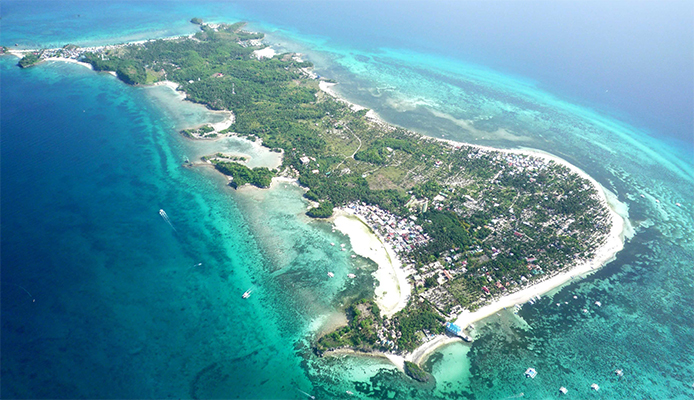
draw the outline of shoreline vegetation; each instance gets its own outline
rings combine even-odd
[[[373,299],[357,299],[347,307],[347,324],[315,340],[314,351],[319,355],[352,352],[385,356],[414,379],[423,379],[419,367],[429,354],[445,344],[470,338],[463,331],[473,323],[503,309],[520,304],[597,269],[613,259],[631,232],[628,221],[614,210],[624,207],[589,175],[562,159],[533,149],[505,150],[432,138],[383,122],[376,113],[339,97],[334,82],[318,77],[298,53],[277,54],[262,42],[264,34],[244,31],[244,24],[207,24],[197,18],[190,20],[201,28],[193,35],[115,45],[80,48],[71,44],[57,49],[13,50],[3,47],[1,53],[19,56],[22,69],[44,61],[67,61],[112,74],[130,85],[165,85],[181,93],[181,98],[228,115],[222,122],[184,130],[181,134],[195,140],[212,140],[237,135],[283,155],[279,168],[247,168],[244,158],[217,154],[202,159],[228,177],[234,189],[248,184],[267,189],[275,179],[288,179],[305,188],[305,196],[313,206],[306,215],[327,220],[348,237],[356,254],[374,261],[379,266],[374,275],[378,282]],[[446,323],[455,323],[458,330],[450,329]]]

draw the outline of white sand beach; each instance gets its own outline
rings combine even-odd
[[[215,123],[208,123],[214,130],[218,132],[226,129],[230,127],[235,121],[235,115],[230,111],[222,111],[224,110],[215,111],[209,110],[212,112],[226,116],[225,120]],[[178,91],[179,85],[178,83],[171,81],[165,80],[154,83],[153,86],[165,86],[173,90],[180,98],[180,100],[185,100],[186,96],[185,92]]]
[[[452,337],[444,335],[435,335],[432,339],[425,343],[421,345],[411,353],[406,356],[405,360],[413,362],[421,365],[420,363],[425,361],[427,357],[437,349],[445,345],[452,343],[458,342],[462,342],[462,339],[457,337]]]
[[[366,107],[353,103],[339,96],[337,92],[331,88],[338,84],[330,82],[324,81],[319,81],[319,88],[327,94],[339,101],[344,103],[348,105],[353,111],[360,111],[366,109]],[[388,125],[373,109],[369,109],[366,114],[366,118],[383,125]]]
[[[48,57],[40,61],[42,62],[47,61],[57,61],[70,63],[80,65],[93,70],[92,65],[88,63],[79,61],[75,59],[60,57]],[[35,50],[8,50],[7,53],[21,59],[26,55]]]
[[[580,263],[568,270],[554,275],[531,286],[500,298],[474,312],[464,311],[454,322],[464,328],[505,308],[526,302],[532,298],[562,286],[573,279],[582,277],[600,268],[614,259],[617,253],[623,249],[625,239],[633,236],[634,231],[628,219],[628,210],[625,204],[618,201],[616,196],[610,192],[584,171],[561,158],[539,150],[523,148],[519,149],[501,149],[434,138],[454,146],[469,146],[491,151],[531,156],[554,162],[565,167],[589,181],[596,190],[602,203],[609,209],[612,226],[604,244],[598,248],[593,259]],[[369,247],[377,244],[374,239],[358,238],[359,234],[376,236],[371,229],[358,227],[355,223],[347,224],[344,214],[335,218],[341,225],[340,230],[349,235],[356,252],[377,262],[381,272],[381,261],[384,265],[383,270],[401,270],[399,260],[388,266],[383,256],[378,255],[379,251]],[[393,356],[394,364],[399,365],[406,359],[417,363],[422,361],[439,347],[461,339],[440,335],[418,347],[415,351],[405,357]],[[383,287],[380,296],[377,290],[377,303],[387,306],[396,302],[383,291],[390,290],[396,286],[408,288],[408,297],[410,286],[405,276],[398,280],[397,273],[387,275],[384,271],[382,278],[390,278],[389,288]],[[360,110],[365,108],[339,97],[333,89],[334,83],[321,81],[318,86],[326,93],[347,104],[354,110]],[[407,304],[405,299],[401,307],[392,307],[391,310],[399,310]],[[373,118],[380,123],[385,123],[374,113]],[[376,238],[385,247],[380,253],[387,252],[385,244]],[[401,300],[406,297],[401,293]]]
[[[558,157],[542,151],[531,149],[502,150],[489,147],[472,145],[445,140],[447,142],[455,146],[465,145],[495,151],[533,156],[565,166],[573,172],[588,180],[598,193],[601,202],[609,209],[612,226],[605,243],[596,250],[596,254],[594,258],[578,264],[569,270],[559,273],[529,287],[502,297],[474,312],[465,311],[456,319],[456,324],[462,327],[466,327],[475,322],[493,314],[502,309],[526,302],[535,296],[543,294],[559,287],[575,278],[584,276],[598,269],[613,260],[618,252],[623,249],[625,239],[633,236],[633,229],[626,215],[626,206],[618,201],[615,195],[610,192],[579,168]],[[625,214],[620,216],[619,211]]]
[[[357,254],[373,261],[379,266],[374,275],[378,282],[375,292],[376,296],[375,300],[384,316],[391,316],[401,310],[407,305],[411,292],[411,288],[400,262],[393,249],[381,240],[361,218],[342,209],[336,209],[332,221],[336,229],[348,236],[352,247]]]
[[[83,66],[92,70],[93,70],[93,68],[91,64],[73,59],[69,58],[57,57],[49,57],[44,60],[46,61],[55,61],[66,62],[75,64]]]
[[[258,59],[269,58],[273,58],[276,53],[276,51],[270,47],[265,47],[265,48],[258,50],[253,51],[253,53]]]

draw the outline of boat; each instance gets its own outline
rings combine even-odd
[[[525,376],[533,379],[536,377],[537,373],[535,369],[533,368],[528,368],[525,372]]]
[[[328,277],[332,278],[334,277],[334,273],[332,272],[328,272],[327,275]]]
[[[595,304],[596,305],[599,307],[601,307],[601,302],[600,301],[596,301]]]
[[[354,274],[348,274],[347,276],[352,279],[356,278],[356,275]]]
[[[348,390],[347,389],[346,394],[351,395],[355,394],[354,393]]]
[[[330,244],[331,246],[335,246],[335,244],[331,242]]]
[[[561,386],[563,387],[560,387],[559,392],[563,394],[567,394],[568,392],[568,391],[565,387]]]
[[[350,258],[354,258],[358,257],[354,254],[350,256],[352,257]]]
[[[599,391],[600,387],[595,383],[594,382],[591,386],[592,389],[596,391]]]
[[[242,296],[242,298],[246,299],[250,297],[252,290],[253,289],[248,289]]]
[[[619,376],[617,377],[622,377],[623,375],[623,371],[622,369],[618,369],[616,370],[615,371],[615,375]]]

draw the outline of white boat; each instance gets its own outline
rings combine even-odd
[[[355,394],[354,393],[348,390],[347,389],[346,394],[351,395]]]
[[[246,299],[250,297],[252,290],[253,289],[248,289],[242,296],[242,298]]]
[[[601,302],[600,301],[596,301],[595,304],[596,305],[599,307],[601,307]]]
[[[599,387],[596,383],[593,383],[591,386],[592,389],[596,391],[599,391],[600,388]]]
[[[615,375],[619,376],[617,377],[622,377],[623,375],[623,371],[622,369],[618,369],[615,371]]]
[[[352,279],[356,278],[356,275],[354,274],[348,274],[347,276]]]
[[[535,378],[537,374],[536,370],[533,368],[528,368],[525,372],[525,376],[531,378]]]
[[[334,277],[334,273],[332,272],[328,272],[327,275],[328,277],[332,278]]]
[[[561,386],[563,387],[560,387],[559,391],[561,392],[559,393],[566,394],[568,393],[568,391],[565,387]]]

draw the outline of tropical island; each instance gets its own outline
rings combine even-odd
[[[282,165],[276,169],[246,167],[243,159],[219,155],[203,160],[230,178],[234,189],[248,184],[267,189],[275,176],[295,179],[312,205],[306,212],[312,218],[358,218],[378,237],[402,279],[398,288],[401,298],[397,306],[384,307],[379,297],[356,299],[345,307],[348,324],[315,340],[314,351],[321,356],[342,348],[401,356],[406,373],[417,380],[427,380],[412,355],[418,347],[445,333],[469,340],[464,330],[470,322],[501,308],[489,305],[546,281],[543,291],[562,283],[577,266],[598,267],[621,249],[621,221],[610,208],[598,183],[558,158],[525,151],[506,151],[438,140],[383,122],[372,112],[335,97],[330,82],[311,72],[312,64],[291,53],[275,55],[262,41],[264,34],[244,31],[244,24],[207,24],[195,17],[190,22],[200,25],[200,31],[190,36],[90,48],[72,46],[21,53],[20,67],[28,67],[46,59],[65,59],[87,64],[97,71],[111,71],[125,83],[138,86],[170,81],[190,101],[234,113],[232,122],[225,130],[206,125],[180,132],[193,139],[214,139],[230,135],[242,136],[282,154]],[[512,298],[520,303],[531,296]]]

